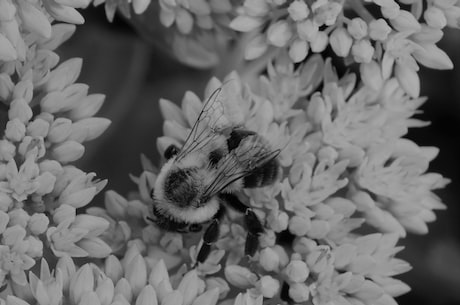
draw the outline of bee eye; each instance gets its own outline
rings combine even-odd
[[[164,157],[168,160],[172,158],[173,156],[177,155],[179,151],[178,147],[174,145],[170,145],[165,151],[164,153]]]

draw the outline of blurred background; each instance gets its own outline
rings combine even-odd
[[[91,8],[83,11],[86,21],[86,25],[78,27],[76,34],[60,48],[61,60],[81,56],[84,60],[83,68],[79,81],[90,85],[90,93],[106,93],[106,101],[98,115],[112,119],[112,125],[101,137],[86,146],[86,153],[78,166],[86,171],[95,171],[100,178],[110,178],[107,189],[112,189],[124,195],[136,188],[127,174],[139,175],[141,171],[139,155],[143,153],[157,164],[158,157],[155,141],[162,132],[162,119],[158,107],[159,97],[179,102],[186,90],[192,90],[201,97],[205,85],[214,72],[198,70],[184,66],[153,45],[146,42],[118,15],[112,23],[107,23],[103,7]],[[430,171],[439,173],[453,180],[446,189],[437,193],[448,207],[446,211],[438,211],[438,220],[430,225],[430,234],[423,236],[410,235],[401,243],[407,248],[398,255],[412,264],[414,269],[399,278],[412,286],[412,291],[398,299],[399,304],[451,305],[460,303],[460,51],[460,31],[448,30],[438,46],[447,52],[454,63],[455,71],[438,71],[422,68],[421,79],[422,96],[428,96],[430,100],[422,107],[423,113],[419,117],[432,123],[429,127],[411,130],[408,136],[421,146],[436,146],[441,150],[438,158],[432,162]],[[103,204],[103,196],[99,195],[95,204]]]

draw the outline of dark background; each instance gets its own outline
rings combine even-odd
[[[107,22],[102,8],[89,8],[83,12],[87,23],[77,28],[77,32],[59,51],[61,58],[81,57],[85,60],[79,81],[89,84],[91,93],[104,93],[108,97],[99,115],[112,119],[112,125],[104,135],[86,146],[86,154],[77,166],[87,171],[95,171],[100,178],[110,178],[107,189],[113,189],[124,195],[135,188],[127,173],[138,175],[141,171],[139,156],[142,152],[154,161],[158,159],[155,140],[162,132],[162,119],[158,109],[158,101],[160,97],[179,102],[187,89],[201,95],[205,85],[212,75],[212,71],[200,71],[182,65],[151,44],[145,42],[118,16],[112,24]],[[435,146],[441,149],[438,158],[432,162],[430,171],[439,173],[453,180],[446,189],[437,193],[448,206],[448,210],[437,212],[438,220],[430,225],[430,233],[424,236],[410,235],[400,243],[407,247],[399,256],[413,265],[413,270],[400,277],[412,287],[412,292],[397,299],[400,304],[460,304],[460,205],[460,69],[449,71],[438,71],[422,68],[420,75],[422,95],[430,98],[421,109],[425,112],[419,117],[432,122],[429,127],[411,130],[408,136],[421,146]],[[444,39],[437,45],[449,54],[456,68],[460,66],[460,32],[447,29]],[[102,204],[103,199],[101,195],[95,204]]]

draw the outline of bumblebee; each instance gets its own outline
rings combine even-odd
[[[197,255],[197,263],[204,263],[211,250],[211,246],[218,240],[220,223],[228,208],[236,210],[244,215],[246,227],[248,232],[245,244],[245,254],[251,256],[257,251],[259,244],[258,237],[264,231],[263,226],[253,210],[238,199],[235,193],[245,188],[263,187],[274,183],[280,175],[281,169],[277,158],[281,150],[273,150],[266,139],[255,132],[241,128],[242,124],[226,114],[228,108],[221,97],[222,87],[214,91],[205,103],[182,147],[170,146],[164,152],[166,162],[162,167],[156,181],[152,192],[153,204],[153,214],[149,219],[162,229],[183,233],[200,231],[207,225],[203,238],[203,244]]]

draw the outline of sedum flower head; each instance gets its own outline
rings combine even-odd
[[[420,81],[417,74],[420,65],[436,69],[452,69],[453,65],[447,54],[435,45],[443,36],[442,29],[447,26],[459,28],[460,13],[457,1],[433,1],[423,7],[420,1],[402,2],[394,0],[384,1],[354,1],[318,0],[312,1],[298,0],[289,2],[266,0],[222,1],[172,1],[162,0],[159,4],[159,18],[164,27],[176,27],[178,35],[174,35],[172,46],[179,60],[195,66],[207,67],[218,64],[219,48],[215,45],[222,45],[222,39],[218,39],[210,33],[218,32],[228,40],[234,39],[235,35],[232,31],[239,33],[248,33],[249,40],[244,46],[246,60],[263,59],[263,56],[273,57],[277,55],[276,49],[286,52],[292,62],[297,63],[305,61],[309,53],[322,53],[329,45],[337,57],[345,59],[345,63],[355,62],[363,66],[375,60],[382,65],[383,77],[387,79],[395,76],[403,90],[413,98],[419,97]]]
[[[239,195],[264,221],[265,232],[259,238],[261,247],[253,259],[243,257],[246,232],[241,216],[228,215],[222,226],[220,237],[206,262],[196,268],[199,278],[220,277],[240,293],[235,299],[226,299],[231,304],[256,304],[264,299],[321,304],[330,302],[365,303],[395,303],[394,298],[408,291],[408,286],[392,277],[410,270],[410,265],[395,256],[401,249],[396,242],[408,232],[427,233],[426,223],[435,219],[433,211],[445,207],[432,192],[449,182],[438,174],[427,173],[428,164],[437,154],[437,149],[420,147],[403,138],[409,127],[425,126],[423,122],[411,118],[424,100],[408,95],[395,77],[375,81],[373,86],[356,87],[356,78],[352,73],[339,78],[331,68],[330,61],[314,57],[295,69],[290,62],[281,59],[268,68],[268,76],[260,79],[254,90],[242,84],[236,73],[230,74],[223,84],[216,79],[212,79],[205,90],[205,98],[220,86],[223,101],[230,96],[232,101],[242,109],[246,128],[266,137],[273,147],[282,147],[279,158],[284,174],[280,181],[269,187],[245,190]],[[181,145],[199,113],[203,102],[194,94],[187,91],[180,106],[166,100],[160,100],[160,108],[165,119],[163,136],[156,141],[160,156],[170,144]],[[174,233],[160,234],[155,227],[154,238],[141,237],[154,256],[161,257],[169,268],[188,262],[193,264],[201,242],[195,234],[178,235]],[[140,200],[148,206],[150,199],[147,190],[153,186],[157,170],[151,163],[143,159],[144,172],[134,180],[138,183]],[[126,200],[116,199],[117,212],[125,209]],[[375,233],[362,233],[360,229],[364,225],[374,228]],[[368,68],[381,70],[381,66],[377,65]],[[178,295],[167,297],[177,301]],[[321,90],[315,92],[322,81]]]
[[[111,249],[98,237],[109,225],[104,219],[83,214],[76,215],[76,209],[86,206],[105,185],[106,181],[97,180],[94,173],[85,173],[71,164],[84,154],[84,142],[97,138],[110,124],[109,119],[93,117],[103,104],[104,95],[88,94],[88,85],[76,82],[81,70],[82,59],[75,58],[59,63],[59,56],[53,51],[72,35],[76,25],[84,22],[83,18],[76,9],[85,8],[91,2],[86,0],[72,1],[7,1],[1,1],[0,27],[0,102],[7,110],[7,120],[0,144],[0,208],[2,215],[1,233],[0,286],[23,286],[27,283],[26,272],[50,249],[57,257],[62,255],[106,257]],[[59,303],[57,283],[44,278],[42,282],[35,278],[31,293],[35,294],[40,304]]]

